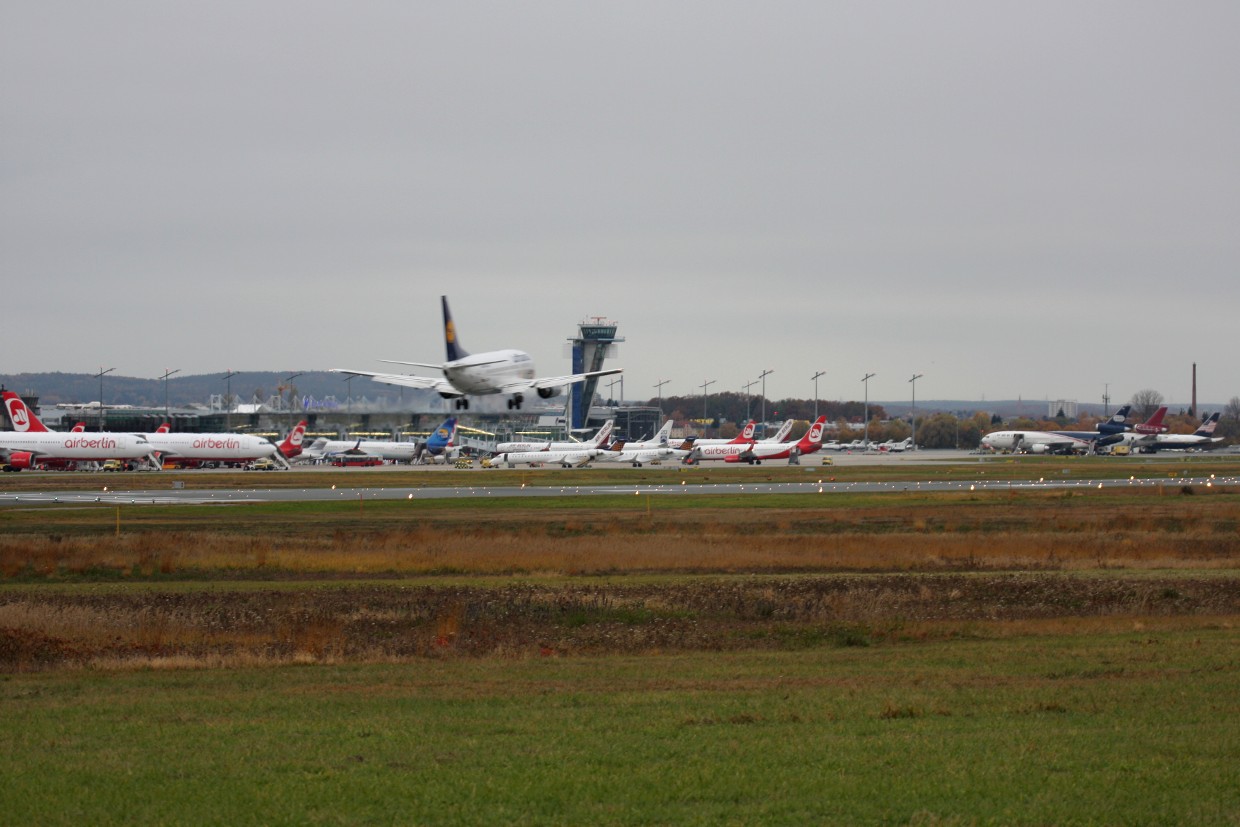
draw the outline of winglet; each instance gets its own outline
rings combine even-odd
[[[444,332],[447,361],[451,362],[464,358],[470,355],[460,345],[456,333],[454,323],[451,316],[446,296],[441,296],[443,316]]]

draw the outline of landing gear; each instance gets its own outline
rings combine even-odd
[[[520,410],[524,400],[522,394],[514,394],[508,401],[508,410]]]
[[[454,406],[456,410],[469,410],[469,401],[467,397],[460,397],[454,400]]]

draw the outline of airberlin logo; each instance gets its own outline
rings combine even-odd
[[[117,440],[107,437],[92,438],[82,437],[67,439],[63,443],[65,448],[70,449],[78,448],[99,449],[113,449],[117,448]]]
[[[24,431],[28,430],[30,422],[27,410],[24,404],[18,399],[6,399],[5,404],[11,421],[15,431]]]
[[[192,447],[196,449],[235,449],[240,448],[240,441],[234,438],[222,439],[207,438],[194,440]]]
[[[816,442],[820,440],[823,428],[824,427],[820,424],[815,423],[808,434],[810,441]]]

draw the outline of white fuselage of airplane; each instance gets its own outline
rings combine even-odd
[[[346,454],[364,454],[386,460],[412,462],[418,454],[418,442],[403,442],[361,439],[363,440],[324,440],[320,446],[318,440],[303,452],[314,458],[321,458]]]
[[[1057,434],[1052,432],[1022,430],[1020,431],[996,431],[985,435],[981,440],[981,444],[994,450],[1025,451],[1032,453],[1054,453],[1087,452],[1093,443],[1089,440]]]
[[[669,460],[682,460],[690,454],[690,450],[667,446],[629,449],[626,445],[621,451],[605,451],[598,454],[597,461],[602,462],[630,463],[635,467],[640,467],[645,463]]]
[[[499,443],[495,448],[495,453],[511,453],[535,451],[574,451],[600,447],[605,440],[610,436],[614,422],[609,419],[595,436],[590,440],[583,442],[528,441]]]
[[[533,359],[525,352],[512,349],[507,349],[471,355],[455,361],[445,363],[442,368],[445,377],[452,386],[463,394],[484,395],[509,392],[514,385],[523,390],[536,376]]]
[[[0,455],[6,463],[12,464],[23,458],[39,461],[54,459],[96,461],[111,459],[133,459],[149,457],[154,449],[146,439],[135,434],[102,432],[61,432],[47,431],[9,432],[0,432]]]
[[[161,460],[178,459],[213,462],[237,462],[269,457],[276,453],[277,446],[265,438],[243,434],[215,433],[157,433],[143,434],[153,449],[159,453]]]
[[[522,464],[556,464],[566,467],[573,467],[583,465],[598,457],[603,452],[595,448],[587,448],[583,450],[561,451],[536,451],[501,453],[494,456],[490,461],[492,466],[504,464],[510,467]]]

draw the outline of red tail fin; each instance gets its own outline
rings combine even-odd
[[[70,432],[76,433],[85,431],[85,422],[78,422],[70,430]]]
[[[821,415],[811,425],[808,431],[799,441],[797,446],[800,451],[805,452],[815,450],[821,445],[823,433],[825,429],[826,415]]]
[[[1154,434],[1167,432],[1168,428],[1162,424],[1167,411],[1167,406],[1161,406],[1155,412],[1145,423],[1134,426],[1134,432],[1145,434]]]
[[[302,420],[293,428],[285,439],[277,448],[284,457],[289,458],[299,455],[302,451],[302,444],[305,431],[307,427],[307,421]]]
[[[6,410],[15,432],[47,432],[48,430],[15,392],[5,390],[2,395]]]
[[[164,422],[156,429],[155,433],[170,433],[170,423]]]
[[[754,441],[754,434],[757,423],[753,420],[749,420],[739,435],[732,440],[729,444],[737,444],[750,443]]]

